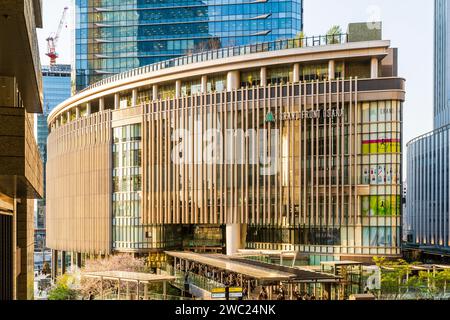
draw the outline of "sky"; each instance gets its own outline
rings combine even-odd
[[[433,1],[426,0],[304,0],[304,31],[307,36],[322,35],[333,25],[340,25],[345,32],[349,22],[363,22],[379,20],[383,22],[383,38],[391,41],[391,46],[399,48],[399,76],[406,79],[406,101],[404,105],[404,144],[417,136],[432,130],[433,104],[433,17],[434,12]],[[70,7],[67,22],[62,31],[57,51],[60,55],[58,63],[72,63],[72,35],[74,15],[74,10],[71,0],[43,0],[43,8],[44,28],[37,31],[40,44],[41,62],[44,66],[49,63],[48,57],[44,55],[47,49],[45,40],[51,33],[56,31],[65,5]]]

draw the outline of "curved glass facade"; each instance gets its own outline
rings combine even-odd
[[[435,48],[434,57],[435,80],[434,91],[434,127],[437,128],[444,126],[450,123],[450,114],[449,99],[450,87],[449,56],[450,52],[449,48],[450,44],[449,22],[450,12],[450,7],[447,0],[435,0],[435,35],[434,44]]]
[[[449,158],[449,139],[450,109],[449,100],[450,86],[449,57],[450,35],[448,31],[449,26],[450,8],[447,0],[435,0],[435,8],[434,71],[434,131],[415,139],[408,144],[407,189],[407,199],[406,204],[407,217],[406,222],[407,246],[412,249],[416,248],[424,252],[441,255],[450,251],[450,214],[449,191],[450,176],[448,164]]]
[[[142,189],[141,182],[142,177],[141,160],[141,125],[137,124],[115,128],[113,132],[113,171],[112,175],[113,183],[112,205],[113,217],[113,249],[136,249],[145,247],[145,237],[144,226],[140,225],[141,199],[141,193]]]
[[[76,0],[76,89],[80,90],[106,76],[149,64],[192,53],[225,47],[243,45],[292,38],[302,30],[302,0],[268,0],[262,1],[212,0],[205,1],[191,0]]]
[[[409,143],[408,148],[408,184],[407,203],[408,223],[410,235],[409,243],[413,243],[429,249],[450,250],[450,176],[449,172],[450,150],[450,127],[447,126]]]

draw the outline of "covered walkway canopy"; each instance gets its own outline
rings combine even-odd
[[[100,294],[102,299],[104,298],[103,285],[103,280],[108,280],[117,281],[118,285],[116,295],[119,300],[121,296],[120,287],[121,289],[121,282],[127,282],[127,289],[126,296],[129,297],[130,295],[128,284],[129,282],[136,283],[137,290],[136,295],[139,300],[140,294],[140,285],[142,284],[145,286],[144,291],[144,299],[147,300],[147,285],[151,283],[163,283],[163,299],[167,298],[166,297],[167,289],[167,282],[175,281],[176,277],[168,275],[154,274],[138,272],[114,271],[101,271],[97,272],[88,272],[82,273],[82,277],[89,278],[100,279],[101,283]]]
[[[248,277],[262,281],[288,281],[292,278],[293,274],[274,270],[260,266],[256,266],[238,261],[228,260],[225,255],[199,254],[188,252],[166,252],[167,255],[172,257],[205,265],[215,268],[247,276]]]
[[[237,255],[231,256],[219,254],[200,254],[189,252],[177,252],[169,251],[165,253],[173,259],[173,274],[186,278],[184,284],[193,285],[207,291],[220,286],[227,286],[231,288],[240,287],[247,292],[247,296],[251,299],[258,299],[266,293],[268,298],[272,299],[276,293],[280,299],[293,299],[310,292],[312,296],[327,299],[344,296],[340,293],[341,277],[331,274],[325,274],[295,267],[271,264],[243,257],[242,253]],[[208,281],[197,281],[196,276],[203,278]],[[211,287],[208,283],[209,280],[215,284]]]
[[[101,271],[99,272],[89,272],[83,273],[83,277],[98,278],[102,278],[106,280],[127,281],[134,282],[149,283],[153,283],[169,281],[174,281],[177,277],[166,275],[162,275],[146,273],[135,272],[117,271]]]
[[[227,256],[218,254],[214,255],[213,254],[207,255],[188,252],[166,252],[166,254],[173,257],[198,263],[219,269],[239,274],[262,281],[300,282],[338,282],[340,278],[333,275],[316,272],[308,270],[283,266],[275,265],[247,259],[240,257]]]

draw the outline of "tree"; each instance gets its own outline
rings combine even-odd
[[[338,25],[334,25],[328,30],[327,35],[327,44],[336,44],[340,43],[340,37],[343,32],[342,33],[342,28]]]
[[[117,271],[138,272],[148,272],[150,271],[146,264],[145,259],[141,258],[135,258],[129,254],[118,254],[102,259],[91,259],[86,261],[83,272]],[[88,297],[91,295],[99,295],[102,290],[106,292],[109,290],[117,290],[117,281],[112,281],[104,280],[102,285],[101,279],[86,278],[82,277],[80,283],[80,294],[84,297]],[[124,282],[121,286],[121,292],[125,292],[126,288],[126,284]],[[130,283],[128,288],[133,290],[136,285]]]
[[[219,38],[210,38],[212,39],[207,39],[209,40],[199,42],[195,47],[194,51],[195,53],[199,53],[207,51],[220,49],[222,46],[221,42]]]
[[[296,47],[304,47],[305,45],[305,39],[306,37],[304,32],[302,31],[298,33],[297,33],[294,39],[294,40]]]
[[[74,278],[66,273],[58,278],[54,287],[49,291],[48,296],[48,300],[76,300],[78,296],[77,290],[73,289]]]
[[[441,271],[434,270],[429,269],[425,271],[420,271],[417,273],[413,273],[413,267],[421,265],[420,262],[409,263],[402,259],[395,261],[388,261],[384,258],[374,258],[373,261],[382,269],[381,278],[382,285],[381,290],[384,295],[391,295],[395,298],[403,297],[408,299],[413,297],[418,298],[435,298],[438,294],[443,293],[445,294],[447,290],[447,285],[450,281],[450,270],[448,269]]]

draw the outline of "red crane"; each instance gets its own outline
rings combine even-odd
[[[60,55],[56,52],[56,48],[59,38],[61,32],[66,20],[66,15],[69,8],[65,7],[63,12],[57,32],[55,33],[50,34],[50,36],[46,39],[48,47],[48,50],[46,54],[50,59],[50,65],[53,66],[56,64],[56,60],[59,56]]]

